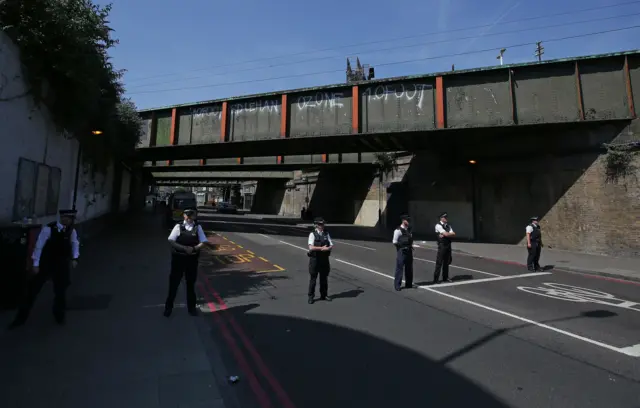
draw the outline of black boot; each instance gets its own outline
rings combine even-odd
[[[314,304],[314,298],[315,297],[309,296],[308,300],[308,304]]]

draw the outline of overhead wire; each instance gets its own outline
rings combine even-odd
[[[226,64],[222,64],[182,71],[128,79],[128,83],[139,81],[177,75],[181,75],[187,73],[203,71],[240,65],[251,63],[267,61],[317,53],[337,50],[346,48],[400,41],[410,39],[422,37],[485,28],[492,26],[494,24],[483,24],[481,25],[417,34],[380,40],[370,41],[321,49],[304,51],[263,58],[240,61]],[[569,15],[613,8],[636,4],[640,4],[640,0],[634,0],[620,3],[574,10],[557,13],[552,13],[512,20],[503,21],[501,24],[510,24]]]
[[[310,76],[329,74],[344,72],[344,68],[331,70],[293,74],[284,76],[263,78],[213,84],[181,87],[177,88],[151,90],[127,93],[129,95],[133,95],[155,93],[179,91],[198,89],[203,89],[242,84],[264,82]],[[460,56],[476,54],[499,50],[505,48],[517,48],[536,45],[538,41],[507,45],[499,47],[494,47],[478,50],[473,50],[464,52],[433,56],[399,61],[383,62],[372,64],[377,67],[385,66],[398,65]],[[610,33],[635,29],[640,28],[640,25],[629,26],[613,29],[562,37],[545,39],[541,40],[544,43],[556,42]]]
[[[154,86],[197,79],[209,78],[215,76],[224,76],[231,73],[235,74],[237,73],[268,69],[277,67],[288,66],[299,64],[343,58],[342,56],[335,56],[331,57],[317,57],[299,61],[282,63],[263,66],[232,70],[234,72],[219,73],[215,73],[199,76],[152,83],[139,85],[134,85],[133,88],[137,89],[145,87]],[[553,28],[611,20],[629,17],[640,16],[640,12],[636,13],[621,15],[564,23],[541,26],[515,30],[498,32],[485,34],[484,37],[505,35]],[[429,45],[439,44],[467,40],[476,38],[476,36],[469,36],[465,37],[458,37],[454,38],[430,41],[417,44],[408,44],[385,48],[365,51],[358,53],[361,55],[371,54],[410,48],[423,47]]]

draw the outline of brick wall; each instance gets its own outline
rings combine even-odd
[[[640,158],[635,155],[636,174],[614,185],[606,181],[605,155],[599,152],[566,154],[561,156],[538,154],[533,150],[531,156],[514,160],[503,160],[480,165],[477,170],[477,194],[476,207],[479,238],[484,241],[523,244],[525,236],[524,229],[530,216],[536,215],[542,217],[543,239],[548,247],[589,253],[622,256],[636,256],[640,254],[640,172]],[[619,143],[639,139],[639,121],[633,121],[609,141]],[[611,128],[600,128],[601,133],[611,132]]]

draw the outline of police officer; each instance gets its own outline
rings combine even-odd
[[[10,328],[15,328],[24,324],[40,291],[47,280],[52,279],[54,293],[53,314],[57,324],[64,324],[66,311],[66,291],[70,283],[70,266],[76,268],[79,257],[79,241],[74,225],[76,210],[59,210],[59,221],[50,223],[43,226],[36,242],[32,257],[33,265],[32,269],[33,275],[28,285],[26,296],[19,308],[16,316]]]
[[[413,288],[413,239],[409,223],[410,217],[406,214],[401,217],[401,224],[394,232],[392,242],[396,247],[397,251],[396,260],[396,266],[394,284],[395,291],[400,291],[404,269],[405,281],[405,288]]]
[[[438,284],[441,270],[442,270],[443,282],[452,282],[449,278],[449,266],[452,261],[452,247],[451,242],[453,237],[455,237],[455,233],[448,223],[448,214],[445,212],[439,215],[440,221],[436,224],[435,229],[437,236],[438,249],[435,267],[433,283]]]
[[[528,251],[527,264],[527,269],[531,271],[540,271],[541,269],[539,262],[542,246],[542,236],[539,223],[539,217],[530,217],[530,224],[526,226],[527,247]]]
[[[320,278],[320,292],[321,300],[332,301],[328,294],[328,277],[330,270],[330,265],[329,258],[333,247],[333,243],[329,234],[325,229],[325,222],[320,216],[314,220],[315,227],[314,231],[309,234],[308,241],[309,270],[310,278],[308,292],[308,304],[314,304],[316,282],[319,275]]]
[[[185,278],[186,284],[187,305],[188,313],[193,316],[197,316],[195,285],[197,277],[199,256],[201,248],[208,242],[207,238],[202,228],[196,221],[196,209],[185,209],[183,213],[184,221],[175,225],[168,238],[172,248],[171,270],[169,281],[169,290],[165,305],[164,316],[169,317],[172,312],[177,291],[183,277]]]

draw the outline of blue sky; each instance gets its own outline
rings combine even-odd
[[[243,0],[225,1],[203,0],[111,0],[113,7],[110,20],[120,44],[111,52],[116,67],[128,70],[125,79],[126,91],[140,109],[257,93],[344,82],[345,56],[359,56],[362,62],[375,65],[377,78],[451,70],[452,64],[461,69],[498,64],[496,50],[479,53],[470,53],[475,51],[640,25],[640,2],[587,12],[578,12],[584,9],[629,2],[631,0],[519,0],[394,0],[344,1]],[[562,41],[544,43],[546,59],[613,52],[640,48],[640,28]],[[509,47],[505,54],[505,63],[516,63],[534,60],[534,45],[520,47]],[[566,13],[571,14],[513,23],[508,22],[526,18]],[[573,24],[580,21],[603,19],[618,16],[623,17]],[[409,60],[415,61],[401,64],[381,65]],[[442,56],[461,53],[470,54],[438,58]],[[411,36],[416,38],[381,42]],[[374,41],[379,43],[345,47]],[[470,29],[482,25],[487,27]]]

